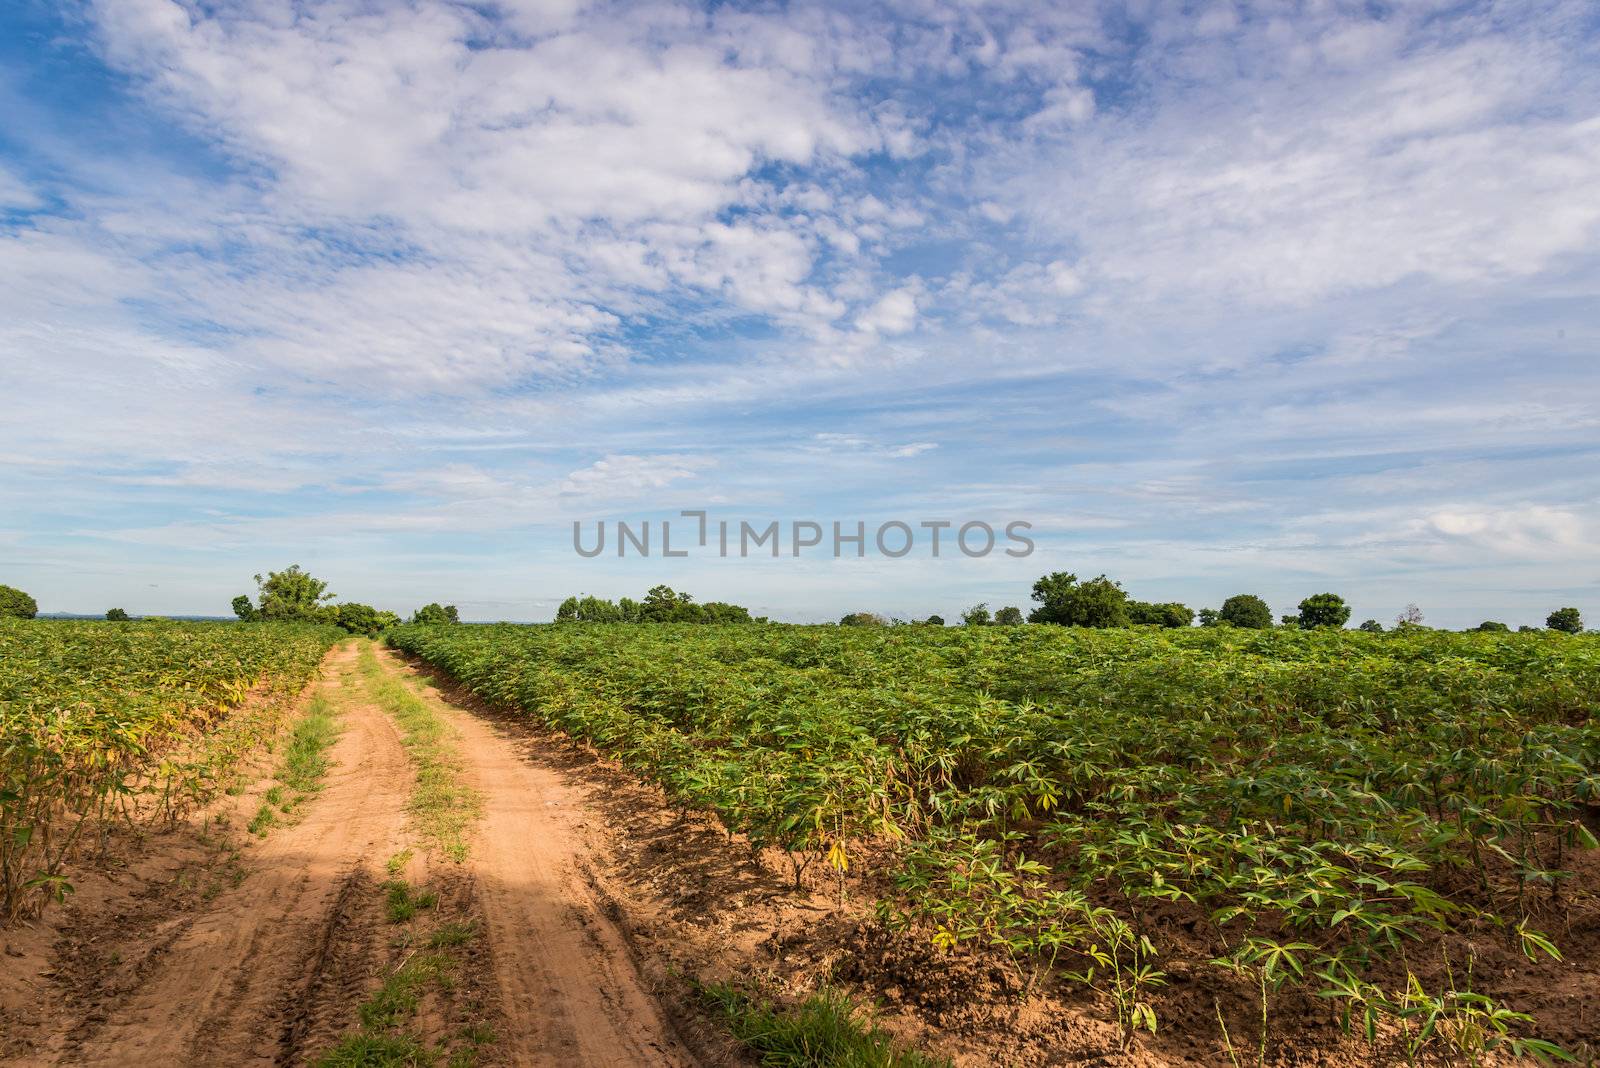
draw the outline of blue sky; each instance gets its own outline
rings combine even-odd
[[[544,619],[567,593],[636,594],[658,581],[797,621],[868,609],[906,617],[1025,602],[1032,578],[1052,569],[1113,575],[1137,597],[1213,606],[1233,592],[1259,592],[1280,612],[1327,588],[1385,622],[1412,601],[1437,625],[1536,621],[1565,603],[1600,617],[1600,15],[1589,2],[1086,4],[646,4],[104,0],[83,4],[15,0],[0,12],[0,572],[51,611],[217,612],[260,571],[298,561],[349,598],[403,611],[437,598],[476,618]],[[570,523],[659,518],[698,507],[734,521],[1029,520],[1039,547],[1030,558],[578,559]]]

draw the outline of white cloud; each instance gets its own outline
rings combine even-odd
[[[562,495],[601,500],[626,500],[647,492],[664,488],[676,482],[694,478],[716,462],[710,457],[689,455],[668,455],[648,456],[619,454],[607,456],[582,469],[571,472],[559,488]]]
[[[1570,510],[1543,505],[1529,504],[1520,507],[1492,510],[1477,508],[1452,509],[1433,512],[1413,527],[1476,546],[1502,556],[1516,558],[1569,556],[1593,546],[1594,533],[1580,516]]]
[[[873,333],[893,335],[909,332],[915,326],[917,318],[917,301],[915,291],[910,287],[900,289],[886,295],[857,317],[856,324],[859,330]]]
[[[1096,272],[1138,302],[1185,296],[1253,305],[1305,304],[1337,294],[1426,278],[1449,284],[1485,282],[1535,274],[1565,255],[1591,249],[1600,226],[1600,95],[1562,16],[1529,17],[1516,28],[1398,12],[1381,26],[1334,17],[1257,21],[1226,39],[1185,39],[1178,19],[1152,62],[1149,97],[1062,135],[1058,151],[1011,145],[997,154],[998,199],[1077,247]]]

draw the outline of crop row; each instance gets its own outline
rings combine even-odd
[[[205,745],[184,745],[207,732],[250,692],[264,686],[268,698],[298,691],[315,672],[326,651],[341,633],[334,628],[293,624],[240,625],[154,621],[134,623],[0,620],[0,905],[0,915],[14,917],[67,890],[62,868],[86,835],[126,818],[169,817],[216,792],[225,771],[260,740],[244,732],[214,732]]]
[[[1491,1049],[1556,1057],[1526,1018],[1468,988],[1449,963],[1422,959],[1486,934],[1534,958],[1560,953],[1542,930],[1565,926],[1573,855],[1596,847],[1585,821],[1600,810],[1600,644],[1562,636],[1513,635],[1092,631],[1047,627],[987,628],[595,627],[400,628],[389,641],[442,667],[486,699],[529,711],[657,779],[679,803],[714,810],[729,827],[789,853],[797,883],[814,857],[846,869],[863,839],[895,844],[897,890],[884,916],[926,930],[943,947],[977,944],[1003,952],[1026,984],[1053,972],[1103,993],[1126,1037],[1154,1027],[1163,962],[1197,926],[1207,960],[1260,995],[1262,1019],[1285,985],[1328,998],[1353,1028],[1399,1035],[1408,1055],[1449,1040],[1471,1058]]]

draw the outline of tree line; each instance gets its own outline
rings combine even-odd
[[[972,606],[960,615],[964,626],[1017,626],[1023,622],[1097,628],[1141,626],[1184,628],[1194,625],[1262,629],[1278,626],[1310,630],[1346,627],[1352,610],[1341,596],[1327,591],[1303,598],[1296,612],[1275,618],[1265,599],[1253,594],[1234,594],[1217,607],[1194,610],[1179,602],[1147,602],[1130,598],[1120,583],[1103,575],[1081,581],[1075,573],[1058,571],[1039,577],[1030,594],[1036,605],[1025,617],[1020,607],[1006,606],[991,613],[986,601]],[[233,613],[242,621],[299,621],[332,624],[351,632],[373,636],[401,622],[432,625],[460,623],[457,606],[432,602],[418,608],[407,618],[357,602],[335,603],[327,584],[294,564],[282,570],[254,576],[257,595],[241,594],[232,600]],[[651,588],[640,601],[625,597],[615,601],[587,595],[568,596],[557,609],[556,622],[733,624],[769,621],[738,605],[719,601],[696,602],[693,596],[662,584]],[[20,589],[0,583],[0,617],[33,618],[39,609],[34,598]],[[847,613],[838,621],[841,626],[945,625],[944,617],[934,614],[921,621],[893,619],[868,610]],[[1547,615],[1545,628],[1574,635],[1584,630],[1579,608],[1563,606]],[[1410,605],[1396,617],[1393,630],[1424,629],[1424,615],[1416,605]],[[1466,630],[1487,633],[1511,631],[1505,623],[1488,620]],[[1357,629],[1367,632],[1385,632],[1383,624],[1368,618]],[[121,621],[132,617],[120,607],[106,612],[106,620]],[[1528,633],[1541,628],[1523,625],[1517,630]]]
[[[254,576],[258,594],[254,601],[247,593],[236,596],[232,602],[233,613],[242,621],[293,621],[333,624],[350,632],[374,637],[390,626],[399,625],[403,620],[398,614],[357,602],[331,603],[336,596],[327,589],[328,583],[313,576],[295,564],[283,570]],[[454,624],[460,621],[457,606],[430,603],[415,610],[408,621],[417,624]]]
[[[713,601],[696,603],[693,596],[686,592],[678,592],[663,584],[651,588],[639,602],[627,596],[614,601],[588,595],[568,596],[558,608],[555,619],[557,623],[591,622],[612,623],[677,623],[724,624],[766,622],[766,617],[752,617],[747,608],[730,603]]]

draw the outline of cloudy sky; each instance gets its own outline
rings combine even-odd
[[[346,597],[404,611],[425,600],[455,601],[468,618],[546,619],[566,593],[637,594],[658,580],[794,621],[833,618],[850,609],[951,617],[972,601],[1021,605],[1040,572],[1110,573],[1137,597],[1205,605],[1250,590],[1283,611],[1327,588],[1383,621],[1414,601],[1433,623],[1534,622],[1564,603],[1600,613],[1600,8],[1577,2],[948,3],[852,4],[590,4],[580,0],[95,0],[11,0],[0,12],[0,577],[35,594],[45,611],[223,612],[255,571],[301,562]],[[1039,546],[1031,558],[580,559],[571,549],[572,521],[655,519],[696,508],[736,521],[1028,520]]]

